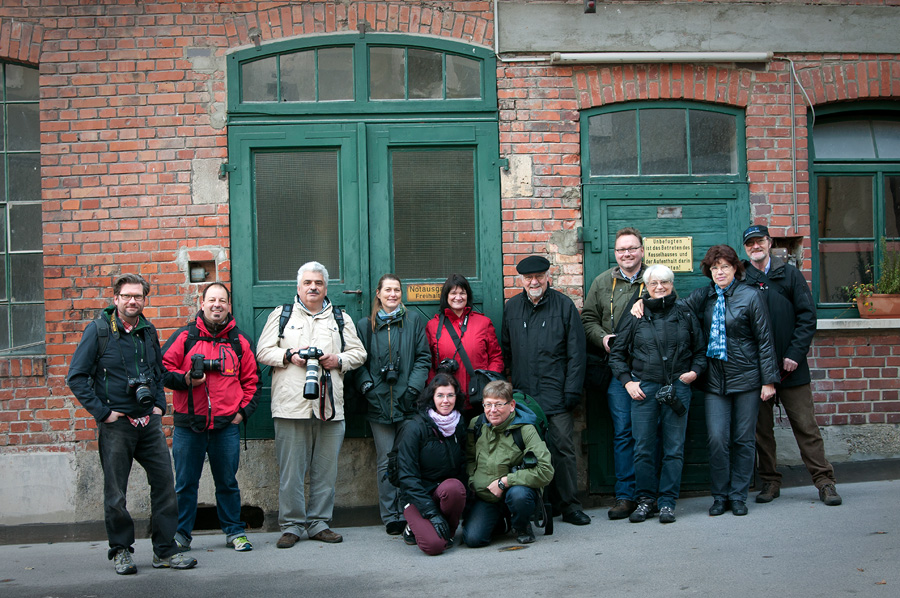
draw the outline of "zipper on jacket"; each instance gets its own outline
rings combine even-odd
[[[389,394],[390,398],[389,403],[389,418],[392,423],[393,421],[393,412],[394,402],[393,389],[394,389],[392,385],[388,385],[389,387]],[[388,341],[389,345],[388,360],[389,365],[393,364],[392,363],[392,349],[391,330],[391,326],[390,322],[387,323]]]

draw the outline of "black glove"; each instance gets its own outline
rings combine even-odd
[[[443,539],[449,541],[451,538],[449,525],[445,519],[439,514],[430,517],[430,521],[439,536]]]

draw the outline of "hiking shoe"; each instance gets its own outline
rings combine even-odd
[[[675,522],[676,520],[674,509],[668,506],[660,508],[659,519],[660,523],[666,524]]]
[[[655,501],[647,498],[642,498],[629,517],[629,521],[633,523],[643,522],[649,517],[651,517],[658,512]]]
[[[834,484],[828,484],[819,489],[819,496],[821,501],[828,506],[837,506],[842,504],[842,498],[837,492]]]
[[[714,499],[714,503],[709,509],[709,516],[719,516],[723,514],[729,508],[726,500],[722,499]]]
[[[415,536],[408,524],[402,534],[403,541],[408,545],[416,545],[417,543]]]
[[[276,547],[280,549],[285,549],[293,547],[300,539],[296,534],[286,532],[282,534],[282,535],[276,543]]]
[[[765,482],[762,491],[756,496],[755,501],[758,503],[769,503],[780,496],[780,487],[778,484],[771,482]]]
[[[402,520],[398,520],[396,521],[392,521],[386,524],[385,528],[388,535],[401,535],[406,527],[406,521]]]
[[[190,544],[185,544],[180,541],[176,538],[174,539],[178,552],[186,552],[191,551],[191,547]]]
[[[748,508],[745,501],[737,500],[731,500],[731,508],[733,515],[738,516],[744,516],[748,514]]]
[[[529,544],[535,542],[535,537],[531,525],[527,524],[526,528],[522,530],[514,530],[517,537],[517,541],[521,544]]]
[[[610,520],[615,520],[627,518],[636,509],[637,505],[635,501],[624,499],[617,499],[614,506],[608,510],[608,516]]]
[[[160,558],[154,553],[152,561],[152,566],[155,568],[190,569],[197,565],[197,560],[183,553],[177,553],[165,558]]]
[[[251,543],[245,535],[244,536],[240,536],[233,539],[226,544],[230,547],[233,547],[235,551],[240,552],[246,552],[250,551],[254,548]]]
[[[137,573],[137,568],[134,562],[131,554],[129,550],[124,548],[119,548],[113,559],[116,573],[120,575],[128,575]]]
[[[338,543],[342,542],[342,535],[338,534],[327,528],[323,530],[312,536],[310,536],[310,539],[327,543]]]

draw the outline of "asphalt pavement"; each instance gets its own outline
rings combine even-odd
[[[604,508],[588,509],[593,524],[579,528],[556,519],[553,536],[538,535],[536,543],[521,548],[512,536],[499,538],[488,548],[472,549],[457,545],[442,556],[428,557],[378,526],[339,528],[345,542],[331,545],[303,539],[292,549],[276,549],[277,533],[250,533],[254,551],[240,554],[226,547],[222,534],[196,535],[191,554],[199,560],[198,568],[182,571],[152,568],[150,539],[135,542],[136,576],[116,576],[104,542],[75,542],[0,546],[0,598],[74,598],[128,596],[157,596],[195,598],[234,596],[423,597],[494,595],[571,597],[616,596],[803,597],[848,595],[898,597],[900,587],[900,480],[839,484],[843,506],[825,507],[812,486],[783,488],[780,498],[765,506],[749,501],[750,515],[709,517],[710,496],[685,497],[678,503],[676,523],[609,521]]]

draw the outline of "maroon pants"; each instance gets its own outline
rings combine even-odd
[[[466,502],[466,489],[460,480],[450,478],[441,483],[435,490],[432,496],[438,509],[449,525],[451,536],[456,533]],[[452,544],[439,536],[430,521],[422,516],[414,505],[408,504],[404,511],[404,517],[412,532],[415,536],[418,547],[427,554],[432,556],[441,554]]]

